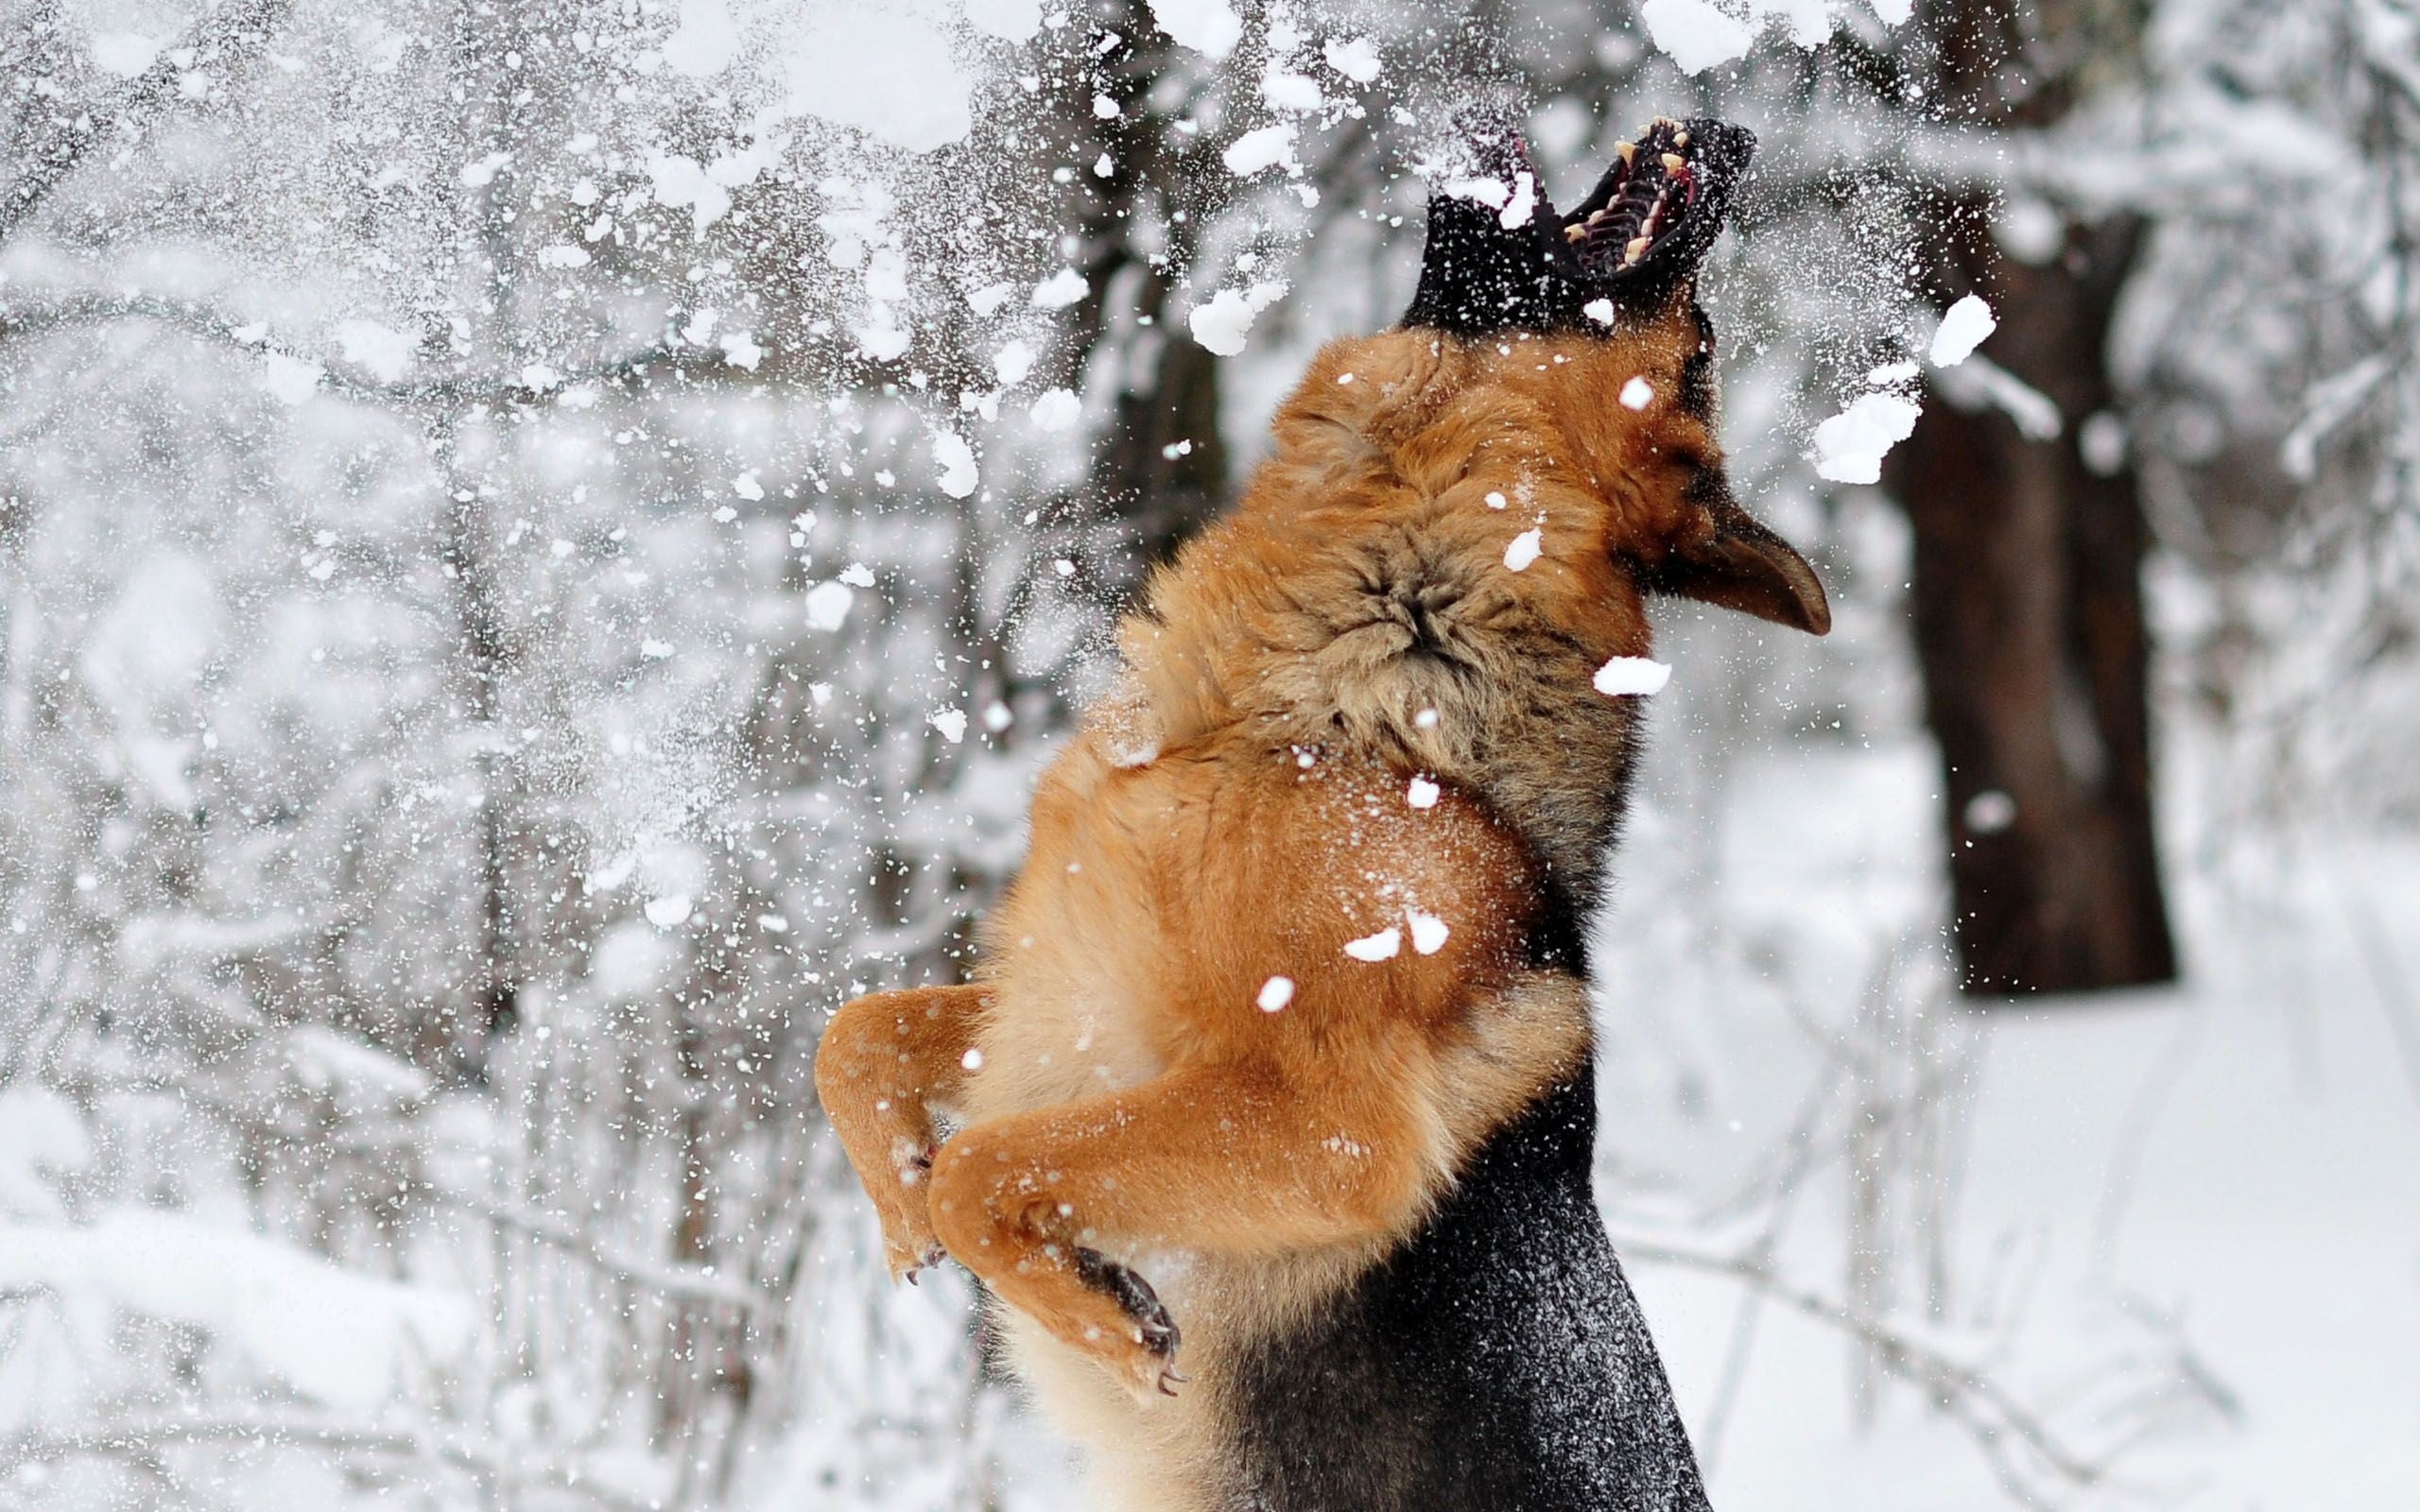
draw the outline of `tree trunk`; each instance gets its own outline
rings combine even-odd
[[[2123,456],[2085,458],[2085,423],[2117,404],[2105,360],[2111,317],[2133,261],[2139,227],[2125,220],[2069,231],[2065,255],[2035,267],[1998,255],[1971,205],[1939,271],[1946,297],[1983,292],[2002,319],[1984,354],[2058,404],[2062,425],[2055,438],[2030,439],[1998,406],[1930,404],[1908,441],[1893,453],[1885,481],[1905,507],[1914,530],[1914,617],[1928,713],[1944,765],[1956,934],[1966,992],[1986,995],[2106,988],[2172,980],[2177,963],[2161,888],[2153,821],[2148,704],[2149,644],[2138,580],[2149,536],[2135,469]]]

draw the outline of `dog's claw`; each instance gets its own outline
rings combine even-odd
[[[1078,1247],[1073,1254],[1079,1275],[1086,1283],[1109,1294],[1134,1325],[1134,1338],[1148,1356],[1160,1364],[1153,1383],[1161,1393],[1174,1397],[1176,1385],[1185,1383],[1188,1379],[1174,1368],[1173,1361],[1182,1342],[1181,1331],[1148,1281],[1131,1268],[1088,1248]]]

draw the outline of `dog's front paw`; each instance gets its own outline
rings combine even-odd
[[[875,1194],[874,1203],[882,1230],[887,1264],[893,1281],[915,1282],[920,1273],[946,1258],[946,1251],[934,1231],[929,1211],[929,1175],[934,1156],[932,1146],[894,1151],[899,1184],[895,1192]]]
[[[1154,1391],[1172,1397],[1188,1379],[1175,1367],[1175,1359],[1182,1341],[1181,1330],[1148,1281],[1138,1272],[1092,1249],[1080,1247],[1073,1251],[1078,1274],[1083,1281],[1114,1301],[1128,1326],[1118,1339],[1094,1341],[1097,1352],[1132,1390],[1147,1395]]]

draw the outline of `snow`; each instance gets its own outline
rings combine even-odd
[[[736,496],[752,501],[761,501],[765,496],[765,491],[754,469],[737,474],[730,480],[730,488]]]
[[[2062,434],[2065,421],[2055,402],[1979,353],[1971,355],[1956,367],[1937,370],[1934,385],[1945,399],[1964,410],[1996,409],[2009,417],[2027,439],[2049,440]]]
[[[58,1297],[83,1350],[104,1349],[115,1313],[170,1320],[209,1331],[289,1388],[320,1402],[361,1413],[375,1408],[396,1389],[407,1362],[417,1358],[450,1364],[462,1358],[475,1332],[475,1317],[468,1298],[453,1292],[380,1280],[258,1234],[158,1210],[120,1206],[87,1226],[0,1222],[0,1290],[39,1287]]]
[[[724,334],[719,340],[719,346],[727,364],[744,370],[752,371],[760,365],[767,350],[758,343],[751,331],[735,331]]]
[[[1450,933],[1449,925],[1439,917],[1414,909],[1407,911],[1406,917],[1413,946],[1417,954],[1424,955],[1434,954],[1443,948]]]
[[[1693,76],[1745,57],[1762,30],[1776,22],[1790,44],[1810,51],[1827,43],[1841,7],[1841,0],[1645,0],[1637,10],[1656,48],[1666,54],[1685,74]],[[1869,0],[1866,8],[1888,27],[1906,24],[1912,12],[1912,0]]]
[[[927,722],[951,745],[962,744],[968,727],[968,715],[965,711],[954,708],[933,712],[927,715]]]
[[[1507,199],[1498,215],[1499,225],[1508,230],[1517,229],[1530,223],[1537,202],[1535,177],[1526,169],[1515,173]]]
[[[964,140],[972,127],[974,78],[946,29],[908,8],[817,8],[804,35],[788,48],[786,110],[863,132],[879,142],[914,153],[927,153]]]
[[[843,583],[833,581],[817,584],[809,588],[804,596],[804,620],[809,628],[833,633],[841,628],[848,616],[854,596],[851,589]]]
[[[729,214],[733,201],[729,191],[712,179],[697,159],[682,154],[658,153],[648,156],[645,164],[654,200],[668,207],[690,209],[692,237],[700,235]]]
[[[1008,340],[994,354],[991,362],[995,377],[1002,387],[1013,387],[1030,373],[1039,355],[1032,344],[1021,338]]]
[[[1411,808],[1424,810],[1433,808],[1442,797],[1442,785],[1426,776],[1416,775],[1409,780],[1405,799]]]
[[[1755,29],[1749,23],[1707,0],[1642,0],[1637,11],[1655,46],[1671,60],[1685,74],[1693,76],[1744,56],[1755,39]]]
[[[1213,60],[1224,59],[1243,37],[1243,25],[1234,9],[1223,0],[1149,0],[1152,20],[1170,39]]]
[[[93,64],[102,72],[122,78],[135,78],[151,66],[164,45],[159,40],[145,34],[130,32],[93,32],[89,44]]]
[[[359,367],[382,383],[399,382],[410,369],[416,342],[412,335],[377,321],[352,318],[338,323],[335,331],[343,359]]]
[[[1403,930],[1395,926],[1390,926],[1371,935],[1349,941],[1342,947],[1346,954],[1358,961],[1374,963],[1390,959],[1398,954],[1403,941]]]
[[[1892,447],[1911,434],[1920,410],[1914,402],[1893,393],[1868,393],[1853,401],[1844,411],[1818,424],[1813,436],[1816,471],[1821,477],[1836,482],[1870,484],[1879,482],[1881,458]]]
[[[1259,88],[1263,99],[1272,110],[1301,113],[1318,111],[1325,102],[1319,84],[1306,76],[1273,67],[1263,75]]]
[[[1600,325],[1611,327],[1616,321],[1616,308],[1609,298],[1599,298],[1587,301],[1582,309],[1585,317]]]
[[[1292,122],[1283,122],[1246,131],[1236,138],[1222,154],[1222,161],[1230,173],[1239,178],[1249,178],[1273,166],[1284,166],[1290,170],[1300,168],[1295,154],[1297,129]]]
[[[2017,807],[2009,794],[1997,789],[1987,789],[1970,798],[1962,815],[1964,827],[1977,834],[1993,834],[2006,831],[2016,817]]]
[[[1080,401],[1072,390],[1062,387],[1052,387],[1040,394],[1029,407],[1029,415],[1038,429],[1046,433],[1062,433],[1072,429],[1080,421],[1082,409]]]
[[[951,498],[966,498],[974,492],[979,481],[979,474],[975,455],[968,442],[956,432],[943,431],[935,433],[932,442],[933,455],[942,471],[939,480],[941,490]]]
[[[1597,691],[1609,696],[1654,695],[1661,692],[1670,680],[1670,665],[1641,657],[1616,656],[1609,660],[1593,675],[1592,684]]]
[[[1533,527],[1518,534],[1508,545],[1503,556],[1504,565],[1511,571],[1523,572],[1534,563],[1542,554],[1542,527]]]
[[[274,397],[290,405],[301,405],[315,395],[324,376],[324,369],[318,364],[282,352],[269,352],[263,358],[262,386]]]
[[[1618,395],[1619,404],[1634,411],[1644,411],[1653,400],[1653,387],[1642,376],[1634,376],[1625,383]]]
[[[40,1085],[23,1082],[0,1088],[0,1226],[10,1218],[47,1218],[61,1215],[64,1207],[47,1177],[74,1173],[86,1165],[94,1156],[92,1141],[73,1104],[57,1092]]]
[[[1248,290],[1221,289],[1206,303],[1194,306],[1187,314],[1188,328],[1198,343],[1219,356],[1236,356],[1246,349],[1248,334],[1259,312],[1284,295],[1287,286],[1281,283],[1266,282],[1253,284]]]
[[[1062,309],[1076,303],[1083,299],[1088,290],[1088,284],[1082,274],[1070,267],[1062,267],[1035,287],[1029,301],[1032,307],[1045,310]]]
[[[852,561],[837,576],[839,582],[856,588],[870,589],[876,585],[876,579],[871,566],[861,561]]]
[[[1985,300],[1969,293],[1955,302],[1944,316],[1929,344],[1928,360],[1937,368],[1954,367],[1963,361],[1996,328],[1996,320]]]
[[[2115,1356],[2159,1358],[2169,1346],[2141,1320],[2166,1317],[2238,1409],[2186,1415],[2124,1459],[2125,1494],[2032,1498],[2096,1509],[2141,1498],[2207,1508],[2420,1505],[2420,1443],[2410,1431],[2413,1359],[2420,1358],[2420,1127],[2409,1061],[2364,956],[2350,902],[2368,896],[2389,914],[2420,902],[2420,847],[2334,834],[2298,863],[2258,842],[2233,863],[2179,866],[2175,898],[2190,975],[2183,987],[1958,1011],[1954,1022],[1979,1039],[1956,1127],[1968,1150],[1944,1260],[1970,1284],[1951,1297],[1956,1345],[2065,1431],[2089,1429],[2115,1393],[2074,1394]],[[1742,1050],[1712,1107],[1690,1120],[1645,1112],[1634,1097],[1652,1085],[1611,1071],[1600,1195],[1693,1433],[1736,1374],[1734,1406],[1708,1475],[1714,1505],[1802,1507],[1813,1512],[1920,1512],[2014,1505],[1962,1427],[1904,1386],[1885,1392],[1873,1426],[1858,1429],[1836,1384],[1846,1357],[1839,1333],[1768,1304],[1740,1354],[1745,1292],[1728,1280],[1641,1256],[1671,1233],[1639,1212],[1685,1170],[1717,1192],[1759,1159],[1758,1105],[1791,1108],[1821,1072],[1823,1047],[1713,989],[1699,1032]],[[1903,822],[1934,788],[1933,753],[1913,741],[1878,750],[1754,760],[1719,820],[1727,924],[1800,951],[1890,917],[1893,899],[1921,900],[1938,844],[1927,824]],[[1598,936],[1609,985],[1599,1010],[1615,1025],[1651,1019],[1665,982],[1613,985],[1627,964],[1668,959],[1676,937],[1626,907]],[[1811,1284],[1841,1263],[1842,1228],[1802,1219],[1782,1232],[1780,1264]],[[1680,854],[1633,839],[1625,868],[1660,867]],[[1828,1199],[1822,1182],[1792,1198],[1802,1215]],[[2411,938],[2395,938],[2393,968],[2419,966]],[[1626,1167],[1651,1149],[1658,1170],[1645,1182]]]
[[[1357,84],[1370,84],[1377,79],[1382,70],[1382,61],[1375,46],[1365,37],[1330,39],[1322,44],[1322,55],[1330,67],[1342,77]]]
[[[1255,1003],[1259,1009],[1266,1013],[1274,1013],[1282,1010],[1292,1002],[1295,992],[1295,983],[1285,975],[1272,975],[1266,980],[1256,994]]]
[[[685,894],[674,893],[648,900],[644,905],[643,910],[648,921],[661,929],[669,929],[683,923],[691,917],[693,910],[692,900]]]
[[[1011,43],[1023,43],[1032,40],[1044,21],[1042,0],[960,0],[960,9],[970,26],[981,33]]]

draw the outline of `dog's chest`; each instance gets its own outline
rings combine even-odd
[[[994,1000],[977,1040],[977,1064],[966,1089],[967,1113],[977,1120],[1035,1109],[1137,1085],[1167,1069],[1153,1024],[1165,1013],[1171,944],[1132,842],[1112,816],[1094,810],[1044,834],[1038,814],[1035,853],[994,923],[988,964]]]

